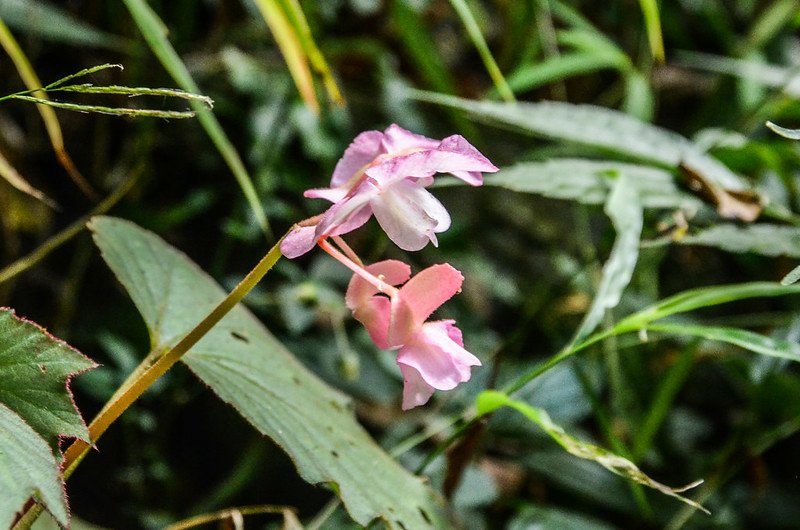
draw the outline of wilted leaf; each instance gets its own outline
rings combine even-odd
[[[0,528],[9,528],[28,499],[34,495],[53,515],[62,526],[67,527],[69,520],[65,493],[59,475],[59,466],[50,448],[41,436],[35,431],[16,413],[0,402]]]
[[[390,528],[434,528],[441,525],[433,493],[422,481],[405,470],[382,450],[356,422],[346,397],[329,387],[304,367],[244,307],[235,308],[183,358],[184,362],[226,402],[230,404],[260,432],[270,437],[290,455],[303,478],[312,483],[333,483],[350,515],[363,526],[377,518],[385,519]],[[225,295],[221,288],[184,255],[169,246],[156,236],[128,222],[108,217],[96,217],[90,225],[104,258],[125,287],[147,323],[155,348],[166,348],[174,344],[199,321]]]
[[[577,457],[596,462],[611,472],[656,490],[667,495],[674,497],[695,508],[709,513],[705,508],[690,499],[679,494],[698,485],[703,481],[697,481],[680,488],[671,488],[652,479],[643,473],[633,462],[612,453],[598,446],[580,441],[567,434],[561,427],[552,422],[546,411],[532,407],[522,402],[513,400],[501,392],[488,390],[481,393],[477,399],[478,415],[484,415],[505,406],[515,409],[540,427],[552,438],[568,452]]]
[[[92,361],[65,343],[57,339],[36,324],[16,317],[12,309],[4,308],[0,310],[0,401],[20,416],[54,449],[57,445],[58,439],[62,437],[73,437],[88,441],[89,437],[86,426],[75,406],[68,385],[71,377],[96,366]]]

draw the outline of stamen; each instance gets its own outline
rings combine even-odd
[[[393,297],[398,293],[398,289],[388,284],[381,278],[375,276],[370,273],[362,266],[354,262],[331,245],[323,238],[318,241],[318,246],[328,253],[335,259],[343,264],[348,268],[368,282],[381,292]]]

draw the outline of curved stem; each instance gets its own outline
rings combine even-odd
[[[278,242],[244,278],[208,315],[171,349],[158,358],[151,366],[142,372],[129,384],[124,384],[121,391],[98,415],[89,426],[89,432],[92,443],[96,442],[114,421],[159,378],[200,340],[215,325],[248,294],[281,257]],[[90,449],[90,445],[82,440],[76,440],[65,452],[63,467],[63,475],[65,480],[71,475]],[[149,358],[142,362],[148,362]]]

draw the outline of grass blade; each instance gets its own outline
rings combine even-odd
[[[638,330],[649,326],[652,322],[668,316],[739,300],[760,297],[774,297],[800,293],[800,285],[783,286],[779,283],[765,282],[753,282],[740,284],[716,286],[688,290],[668,298],[652,306],[623,319],[614,328],[614,333],[618,334]]]
[[[450,0],[451,5],[458,15],[464,25],[490,76],[494,84],[497,91],[506,102],[512,102],[516,101],[513,93],[508,83],[499,68],[483,36],[479,26],[471,11],[464,0]]]
[[[699,485],[702,481],[696,481],[683,487],[675,488],[669,487],[654,480],[645,474],[631,461],[598,446],[578,440],[565,432],[563,428],[553,422],[545,410],[535,408],[521,401],[513,400],[501,392],[489,390],[481,392],[477,399],[477,409],[479,415],[484,415],[492,412],[502,407],[509,407],[521,413],[540,428],[569,453],[580,458],[596,462],[611,472],[675,498],[693,507],[706,513],[710,513],[699,504],[679,494]]]
[[[716,327],[699,325],[675,324],[664,323],[647,325],[647,330],[680,335],[687,335],[732,344],[758,354],[800,362],[800,345],[784,340],[776,339],[743,329],[727,327]]]
[[[89,198],[94,200],[98,197],[97,193],[77,168],[66,150],[61,127],[54,110],[46,106],[39,105],[37,108],[42,118],[50,141],[58,160],[78,188]],[[2,19],[0,19],[0,43],[10,57],[26,87],[30,90],[34,90],[37,97],[44,99],[48,99],[46,94],[42,91],[37,91],[42,85],[31,64],[14,37]]]
[[[277,0],[254,0],[257,6],[270,29],[283,56],[290,73],[304,102],[317,115],[320,111],[320,106],[316,96],[311,70],[302,46],[301,41],[286,14],[280,7]]]
[[[657,0],[640,0],[640,6],[644,16],[647,34],[652,56],[657,63],[663,63],[665,59],[665,53],[658,5]]]
[[[329,97],[336,105],[344,105],[344,99],[335,80],[328,64],[319,48],[313,38],[310,27],[301,7],[298,0],[280,0],[283,9],[293,25],[296,33],[300,40],[303,50],[306,55],[311,66],[322,78],[322,82],[327,92]]]
[[[183,90],[189,92],[200,93],[199,88],[166,36],[166,29],[161,21],[145,0],[123,0],[146,41],[164,67]],[[238,153],[230,141],[213,113],[209,112],[199,112],[198,119],[234,175],[261,229],[268,236],[270,232],[269,225],[252,181]],[[203,104],[199,102],[190,102],[197,112],[203,108]]]
[[[42,202],[52,208],[56,208],[55,202],[39,190],[28,183],[7,160],[0,152],[0,176],[4,179],[12,186],[18,190]]]

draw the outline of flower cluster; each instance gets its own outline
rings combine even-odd
[[[480,366],[480,360],[464,348],[461,332],[452,320],[426,321],[433,312],[460,290],[463,280],[461,273],[448,264],[434,265],[412,277],[410,266],[397,260],[387,260],[363,267],[357,257],[351,259],[331,246],[326,238],[333,238],[346,247],[339,237],[365,224],[373,214],[390,239],[401,248],[409,251],[420,250],[430,242],[437,246],[436,235],[450,228],[450,216],[442,204],[426,190],[436,173],[449,173],[473,186],[482,185],[482,172],[494,172],[498,169],[462,137],[454,135],[439,141],[412,133],[396,125],[392,125],[383,132],[367,131],[356,137],[335,167],[329,188],[312,189],[305,192],[306,197],[326,199],[334,204],[321,215],[296,225],[281,243],[281,253],[290,258],[301,256],[318,245],[354,272],[345,300],[356,319],[363,323],[378,348],[398,350],[397,361],[404,379],[402,408],[406,410],[426,403],[435,390],[449,390],[470,378],[470,366]],[[355,257],[348,247],[345,252]]]

